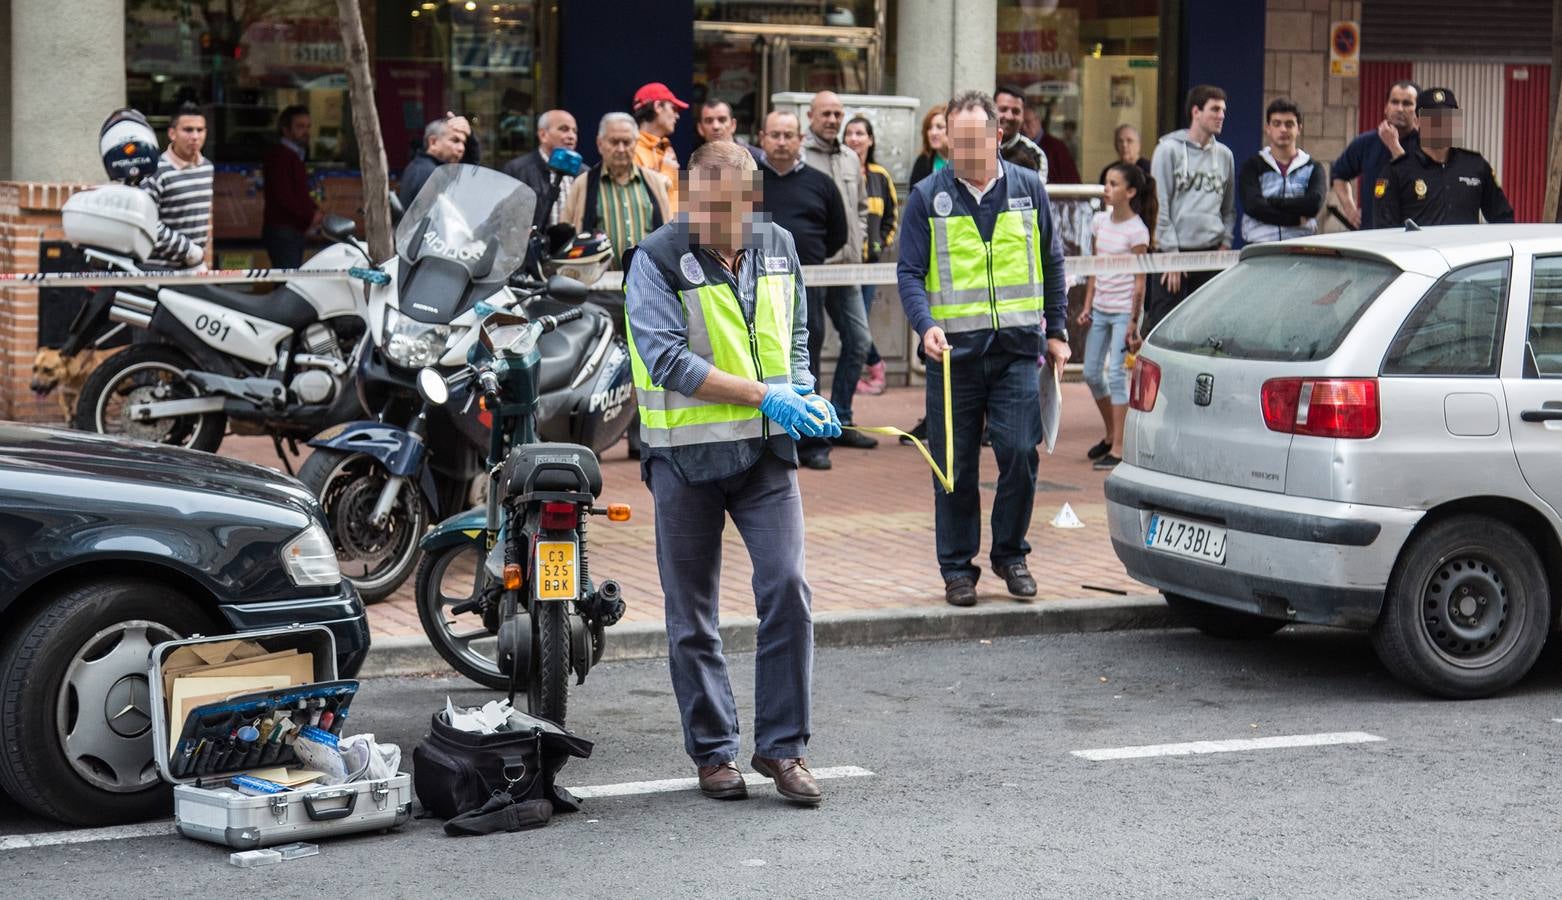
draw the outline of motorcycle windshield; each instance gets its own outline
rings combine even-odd
[[[446,164],[437,168],[418,193],[396,229],[396,253],[409,264],[426,257],[437,257],[455,262],[465,268],[474,282],[502,281],[522,265],[527,253],[536,195],[528,185],[493,169],[461,164]]]

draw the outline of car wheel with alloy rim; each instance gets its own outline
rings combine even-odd
[[[168,813],[170,792],[154,764],[148,663],[153,646],[209,627],[210,620],[198,606],[167,585],[139,578],[82,583],[44,598],[34,611],[11,627],[0,642],[0,732],[7,736],[0,750],[0,785],[20,804],[43,815],[78,825],[104,825],[141,820]]]

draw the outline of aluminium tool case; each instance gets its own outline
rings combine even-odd
[[[230,754],[197,768],[192,761],[207,758],[197,753],[199,725],[231,715],[240,718],[265,710],[277,713],[302,707],[311,697],[337,712],[334,731],[342,730],[358,682],[337,680],[334,637],[324,626],[294,626],[280,629],[166,642],[153,648],[149,669],[155,760],[163,778],[174,784],[175,828],[186,837],[246,850],[295,841],[400,827],[411,818],[412,790],[410,775],[401,772],[388,779],[331,785],[312,784],[269,795],[249,796],[228,787],[232,776],[263,767],[299,765],[290,746],[258,746],[241,757]],[[313,678],[309,683],[253,692],[191,708],[176,744],[171,738],[163,665],[177,649],[236,640],[252,641],[268,653],[295,651],[312,654]]]

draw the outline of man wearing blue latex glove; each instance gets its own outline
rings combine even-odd
[[[684,214],[647,236],[626,259],[626,308],[642,445],[642,474],[654,498],[658,561],[665,603],[670,669],[687,751],[698,771],[700,789],[708,798],[735,799],[747,796],[746,784],[736,762],[740,747],[737,711],[717,628],[722,531],[730,515],[751,556],[756,610],[754,769],[774,780],[779,794],[795,803],[817,804],[821,794],[804,758],[811,730],[812,623],[810,590],[804,575],[803,510],[797,481],[797,439],[840,434],[839,421],[829,403],[816,395],[809,369],[806,293],[792,235],[754,211],[761,189],[752,155],[735,143],[713,140],[694,151],[680,192]]]

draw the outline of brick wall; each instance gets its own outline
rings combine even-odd
[[[1359,100],[1359,78],[1332,78],[1329,73],[1329,28],[1332,21],[1361,19],[1362,0],[1266,0],[1265,82],[1264,104],[1282,96],[1291,98],[1301,110],[1304,118],[1301,145],[1310,155],[1327,164],[1332,162],[1355,135]]]
[[[55,398],[35,399],[29,387],[33,360],[37,351],[38,289],[0,286],[0,419],[41,422],[59,422],[62,416]],[[43,241],[63,239],[60,210],[66,199],[89,185],[0,182],[0,273],[37,272],[39,267],[40,246]]]

